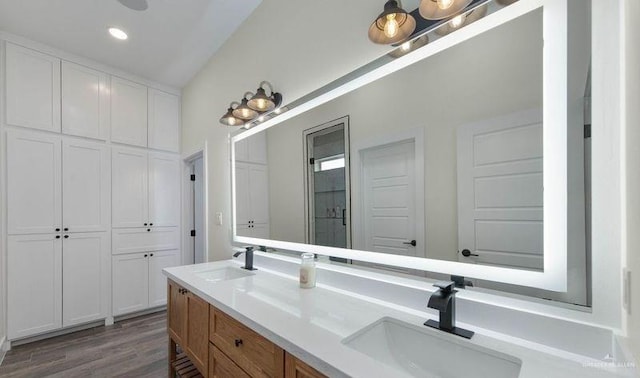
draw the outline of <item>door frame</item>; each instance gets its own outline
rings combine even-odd
[[[345,216],[347,225],[346,230],[346,249],[352,248],[352,237],[351,182],[350,174],[351,170],[350,163],[351,156],[350,151],[351,147],[350,142],[349,115],[303,130],[302,138],[303,152],[304,188],[305,244],[313,244],[313,228],[310,222],[314,222],[315,210],[310,195],[310,191],[313,186],[313,176],[310,171],[309,156],[310,151],[308,145],[308,137],[312,134],[338,126],[342,124],[344,128],[345,160],[345,194],[346,198],[345,207]]]
[[[357,208],[352,213],[352,229],[354,230],[353,249],[364,250],[365,245],[363,223],[364,216],[363,211],[364,208],[361,185],[364,167],[361,156],[365,150],[410,140],[413,140],[415,148],[415,163],[414,167],[416,176],[415,180],[416,200],[415,204],[416,210],[416,242],[424,246],[424,257],[427,257],[426,238],[426,217],[425,200],[426,196],[425,185],[425,164],[424,127],[416,127],[404,131],[387,133],[355,142],[352,146],[354,152],[351,161],[353,167],[352,172],[353,176],[351,180],[352,192],[354,195],[353,202]]]
[[[194,243],[189,231],[193,230],[194,208],[193,206],[194,200],[192,185],[190,178],[192,165],[195,160],[202,158],[203,162],[203,181],[204,187],[203,191],[204,195],[203,199],[205,208],[204,213],[204,243],[206,251],[205,256],[205,262],[209,262],[209,228],[208,179],[207,146],[206,145],[202,148],[182,159],[182,235],[181,239],[182,249],[181,264],[194,264],[195,254]]]

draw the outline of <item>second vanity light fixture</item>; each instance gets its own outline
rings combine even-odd
[[[384,6],[384,10],[370,26],[368,34],[370,40],[377,44],[403,44],[395,54],[399,56],[418,47],[414,45],[410,39],[416,31],[416,21],[412,14],[403,9],[397,0],[388,0]],[[438,34],[443,35],[472,22],[486,14],[486,5],[483,11],[474,12],[473,17],[469,14],[465,14],[475,0],[420,0],[418,11],[420,17],[431,22],[434,27],[443,28]],[[500,3],[505,4],[512,3],[518,0],[496,0]],[[421,40],[419,44],[421,46],[429,42]],[[447,20],[446,24],[440,24],[440,20]],[[476,0],[475,4],[482,3]],[[421,30],[425,30],[423,25]]]
[[[254,95],[252,92],[246,92],[240,102],[232,102],[227,111],[220,119],[220,123],[227,126],[243,126],[248,125],[256,121],[260,122],[264,120],[271,114],[279,114],[279,110],[282,103],[283,98],[281,94],[274,91],[272,85],[266,81],[262,81],[259,86]],[[265,88],[270,91],[268,96]]]

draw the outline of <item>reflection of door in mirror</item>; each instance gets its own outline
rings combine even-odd
[[[269,238],[269,203],[267,153],[266,135],[261,133],[249,137],[237,143],[235,147],[236,205],[236,219],[237,235],[259,238]]]
[[[350,238],[349,203],[349,181],[347,177],[347,172],[349,159],[348,144],[348,118],[346,117],[305,131],[304,135],[306,143],[306,155],[308,164],[307,173],[307,207],[308,225],[307,240],[308,244],[345,248],[350,248],[351,244]]]

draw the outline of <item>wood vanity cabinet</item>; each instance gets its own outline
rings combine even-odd
[[[169,377],[176,375],[171,364],[180,358],[176,354],[176,343],[203,377],[213,378],[282,378],[286,377],[313,378],[326,377],[303,362],[288,354],[281,348],[225,313],[210,305],[204,300],[172,281],[168,279],[168,306],[167,327],[170,338],[169,345]]]
[[[208,341],[209,305],[208,303],[169,279],[168,284],[168,295],[169,299],[168,310],[168,332],[174,343],[179,344],[184,352],[203,375],[208,371],[209,350]],[[175,345],[170,345],[173,349],[175,354]]]

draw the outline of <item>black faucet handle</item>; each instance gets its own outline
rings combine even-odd
[[[455,282],[451,281],[439,281],[435,283],[432,285],[442,290],[443,293],[447,294],[452,292],[455,290],[453,290],[455,286]]]
[[[253,252],[254,248],[253,246],[246,246],[245,249],[247,253],[249,253]]]

